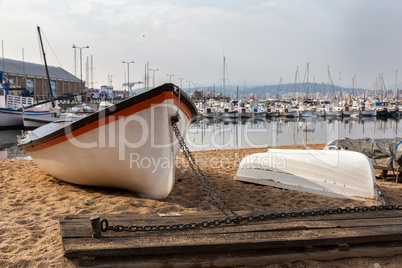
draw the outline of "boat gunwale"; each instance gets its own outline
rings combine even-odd
[[[134,105],[137,105],[153,97],[158,96],[166,92],[172,92],[174,96],[178,97],[179,95],[178,90],[181,90],[180,95],[180,102],[186,106],[191,114],[189,120],[193,123],[197,118],[198,113],[196,107],[194,103],[187,94],[178,87],[171,83],[167,83],[160,86],[127,99],[120,102],[111,107],[114,107],[114,109],[109,109],[109,107],[87,116],[59,129],[41,137],[23,144],[19,144],[18,146],[23,149],[30,148],[45,143],[63,136],[70,134],[79,129],[87,125],[106,118],[112,115],[128,108]],[[65,130],[67,126],[69,129]]]
[[[25,113],[29,113],[43,115],[41,114],[46,115],[50,114],[50,111],[43,111],[25,110],[25,111],[17,109],[7,108],[0,107],[0,112],[9,112],[15,114],[21,114],[21,115]]]

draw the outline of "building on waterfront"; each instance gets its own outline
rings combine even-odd
[[[4,76],[2,84],[8,84],[10,90],[10,94],[19,95],[24,92],[37,99],[38,100],[47,99],[49,90],[46,72],[45,65],[21,61],[3,58],[0,58],[0,71],[3,71]],[[58,97],[62,95],[79,94],[85,92],[85,82],[76,77],[60,67],[48,66],[51,85],[54,96]]]
[[[195,90],[191,95],[191,98],[194,100],[198,99],[202,99],[203,98],[202,91]]]

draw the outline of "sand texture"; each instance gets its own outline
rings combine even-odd
[[[163,200],[157,201],[139,197],[132,193],[124,190],[73,185],[59,180],[45,173],[32,160],[0,160],[0,267],[76,267],[80,265],[76,260],[63,257],[59,223],[59,218],[63,215],[73,214],[78,215],[111,214],[137,213],[144,214],[209,211],[218,211],[201,189],[181,153],[176,159],[176,181],[172,194]],[[351,206],[374,205],[370,202],[333,198],[258,185],[244,183],[233,179],[242,158],[252,153],[265,152],[267,148],[209,151],[202,151],[194,153],[199,165],[216,190],[234,210],[245,210],[279,208],[330,208]],[[358,258],[327,262],[313,261],[270,265],[269,267],[369,267],[377,263],[382,267],[400,267],[402,260],[402,255],[385,258]],[[380,179],[376,180],[380,186],[386,202],[395,205],[402,204],[402,185]],[[277,148],[305,149],[305,146],[282,146]],[[324,144],[308,146],[312,149],[322,149]]]

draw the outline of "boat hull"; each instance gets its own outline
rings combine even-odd
[[[266,112],[255,112],[254,115],[255,118],[266,118]]]
[[[215,117],[215,113],[211,112],[212,113],[201,113],[202,116],[206,118],[214,118]]]
[[[234,118],[238,118],[239,116],[238,112],[236,111],[231,111],[229,112],[221,112],[220,117],[223,118],[229,118],[233,119]]]
[[[251,118],[252,117],[252,113],[248,112],[244,112],[246,113],[238,113],[240,114],[240,118]]]
[[[62,128],[38,138],[47,140],[33,145],[28,141],[21,145],[38,165],[42,169],[56,178],[75,184],[95,186],[123,188],[153,199],[162,199],[169,195],[173,187],[174,181],[174,160],[180,149],[171,125],[171,119],[178,111],[180,119],[177,124],[181,133],[184,137],[191,122],[195,120],[197,115],[196,108],[189,99],[181,95],[180,110],[177,109],[178,97],[172,90],[173,84],[167,84],[165,90],[152,89],[157,93],[153,94],[149,91],[145,93],[152,98],[144,98],[139,102],[132,105],[126,105],[130,100],[122,101],[123,105],[116,105],[82,119],[66,125],[62,122],[51,123],[35,130],[30,135],[34,138],[50,128],[57,128],[57,124],[61,124]],[[137,94],[134,98],[142,96]],[[54,135],[50,139],[48,135]]]
[[[311,110],[302,110],[304,111],[299,111],[299,116],[302,117],[312,117],[313,115],[313,111]]]
[[[23,117],[24,113],[28,115],[37,116],[43,116],[50,115],[50,111],[27,111],[23,112],[22,110],[11,109],[7,108],[0,108],[0,127],[22,127],[23,125]]]
[[[362,110],[361,113],[362,116],[371,116],[375,117],[376,115],[376,110]]]
[[[378,193],[378,189],[376,184],[374,170],[370,160],[363,154],[357,152],[324,150],[320,151],[308,150],[287,150],[271,149],[266,153],[254,154],[247,157],[242,160],[237,173],[235,180],[245,181],[287,189],[318,194],[327,196],[354,199],[379,201],[380,197]]]
[[[287,112],[283,112],[281,115],[287,117],[298,117],[299,115],[300,114],[296,111],[291,111]]]
[[[280,115],[278,111],[271,111],[266,113],[266,117],[278,117]]]
[[[343,111],[341,110],[325,110],[325,116],[330,117],[342,117],[343,115]]]

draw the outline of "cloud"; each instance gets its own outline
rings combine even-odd
[[[92,3],[91,5],[90,1],[75,1],[77,2],[72,2],[70,5],[70,13],[72,14],[83,15],[87,15],[91,13],[94,9]]]
[[[125,68],[121,61],[135,60],[135,64],[130,69],[130,78],[138,80],[144,76],[144,64],[149,61],[153,69],[158,67],[157,82],[162,83],[167,81],[166,73],[175,73],[174,82],[178,76],[204,84],[220,84],[222,75],[222,59],[225,54],[231,83],[243,85],[246,78],[248,84],[278,83],[280,76],[284,81],[293,80],[297,65],[302,69],[310,61],[310,74],[320,82],[327,80],[327,66],[330,65],[333,76],[342,71],[342,81],[351,81],[355,73],[361,86],[371,87],[377,73],[394,74],[401,61],[398,51],[401,38],[398,34],[402,29],[397,17],[402,9],[402,3],[392,0],[385,0],[383,5],[371,0],[363,1],[318,1],[314,0],[300,1],[281,0],[261,1],[185,1],[173,0],[167,1],[87,0],[79,1],[51,0],[27,1],[2,0],[0,4],[0,10],[10,10],[14,12],[3,12],[0,21],[4,26],[0,35],[5,44],[6,57],[21,59],[21,48],[25,48],[25,60],[39,62],[36,25],[41,27],[64,68],[71,72],[73,68],[73,55],[72,44],[79,46],[89,45],[90,49],[83,51],[84,61],[89,55],[93,55],[99,86],[107,81],[108,74],[113,74],[116,89],[123,83]],[[49,63],[59,65],[53,56],[49,54]]]

